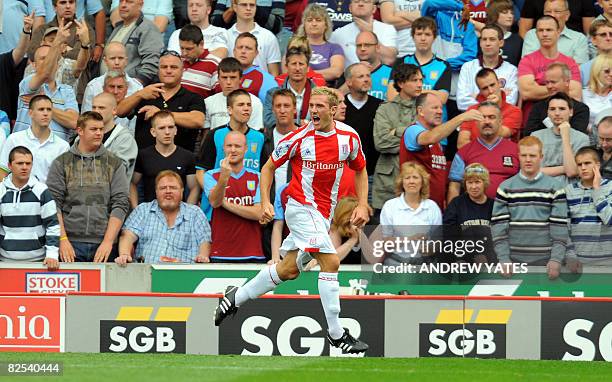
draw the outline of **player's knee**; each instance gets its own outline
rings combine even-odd
[[[336,273],[339,271],[340,261],[337,255],[333,254],[332,256],[331,254],[329,255],[320,256],[319,261],[321,272]]]
[[[276,268],[280,279],[284,281],[297,279],[296,278],[298,277],[300,272],[295,264],[291,265],[289,265],[280,269]]]

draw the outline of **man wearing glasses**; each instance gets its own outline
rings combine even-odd
[[[593,133],[597,136],[598,146],[601,151],[602,159],[600,169],[602,178],[607,179],[612,179],[612,108],[604,110],[598,117],[599,119],[596,129]]]
[[[236,16],[236,23],[229,28],[227,33],[229,45],[229,51],[233,52],[238,37],[241,33],[250,32],[257,40],[257,45],[258,53],[253,64],[259,66],[262,70],[267,71],[274,76],[280,75],[280,66],[281,58],[279,44],[275,35],[269,30],[262,27],[255,21],[256,9],[257,9],[256,0],[233,0],[233,4],[231,9],[234,9]]]
[[[591,69],[593,62],[598,55],[609,55],[612,51],[612,22],[606,19],[597,19],[590,25],[589,33],[593,47],[595,52],[591,51],[593,59],[581,65],[580,68],[582,83],[582,87],[587,87],[589,82]]]
[[[179,54],[174,51],[167,50],[161,53],[159,64],[158,76],[160,82],[148,86],[121,101],[117,107],[117,116],[122,117],[137,115],[135,138],[141,150],[154,144],[154,140],[150,133],[151,119],[157,112],[163,109],[171,111],[178,130],[175,143],[179,146],[193,153],[199,130],[204,127],[204,102],[202,97],[182,87],[181,82],[183,71],[183,63]]]
[[[557,43],[557,47],[559,52],[573,58],[579,65],[588,61],[588,41],[585,35],[565,26],[570,16],[569,6],[567,0],[547,0],[544,5],[544,15],[552,16],[558,21],[559,25],[560,35]],[[536,34],[536,28],[530,30],[526,33],[522,50],[522,57],[537,50],[540,48],[540,43]]]

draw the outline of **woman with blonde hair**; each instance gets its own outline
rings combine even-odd
[[[494,203],[493,199],[487,197],[485,192],[490,183],[490,178],[489,171],[481,163],[472,163],[464,169],[463,186],[465,192],[452,200],[444,212],[443,221],[446,235],[452,232],[453,238],[475,238],[480,239],[487,236],[486,242],[487,244],[491,243],[490,222]],[[473,253],[467,256],[459,258],[459,260],[482,263],[487,262],[487,255],[489,255],[489,260],[493,262],[494,256],[494,249],[489,244],[484,253],[477,254]]]
[[[402,163],[400,173],[395,182],[396,198],[389,200],[383,205],[380,216],[383,238],[394,241],[399,237],[401,241],[405,236],[412,240],[420,240],[430,236],[434,228],[442,224],[442,214],[437,204],[429,198],[430,176],[423,166],[413,161]],[[385,263],[420,262],[428,254],[418,251],[413,253],[409,248],[397,249],[385,259]]]
[[[589,107],[590,115],[589,123],[590,129],[592,129],[597,116],[602,110],[612,107],[612,55],[608,54],[601,54],[594,59],[592,64],[588,83],[587,87],[583,90],[583,102]]]
[[[312,55],[310,61],[310,67],[315,71],[322,75],[328,83],[335,81],[343,74],[345,61],[344,52],[341,46],[328,41],[332,31],[332,23],[325,7],[317,4],[310,4],[304,11],[302,18],[302,23],[298,29],[297,35],[306,37],[312,50]]]

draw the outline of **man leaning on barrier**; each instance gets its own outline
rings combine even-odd
[[[210,227],[202,210],[196,206],[182,202],[184,188],[181,176],[172,170],[164,170],[158,174],[155,180],[156,200],[140,204],[130,215],[126,221],[119,243],[119,257],[114,261],[123,266],[133,261],[133,245],[138,242],[135,252],[136,259],[149,263],[171,262],[178,263],[209,262],[211,235]]]
[[[59,229],[56,205],[46,185],[31,175],[33,160],[32,152],[24,146],[17,146],[10,151],[8,158],[8,166],[11,172],[0,184],[0,229],[2,233],[0,237],[0,261],[38,261],[42,259],[48,270],[55,270],[59,269],[58,255]]]

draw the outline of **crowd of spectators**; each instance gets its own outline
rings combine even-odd
[[[310,125],[310,92],[321,85],[334,89],[341,101],[334,114],[336,126],[347,124],[358,132],[367,164],[372,224],[380,224],[383,238],[436,236],[431,227],[446,224],[489,235],[491,243],[484,255],[454,260],[545,265],[551,278],[557,277],[563,264],[576,272],[582,264],[612,264],[612,25],[611,0],[355,0],[346,2],[291,0],[3,0],[0,15],[0,261],[42,261],[50,269],[57,269],[61,262],[85,261],[118,263],[279,262],[279,244],[287,234],[283,213],[287,198],[284,191],[294,172],[286,164],[275,171],[273,193],[276,221],[261,226],[259,172],[281,140]],[[343,262],[357,262],[366,240],[362,231],[350,225],[348,217],[355,206],[354,172],[345,165],[340,183],[333,186],[339,201],[331,226],[331,237]],[[395,252],[380,260],[388,263],[433,261],[429,251]]]

